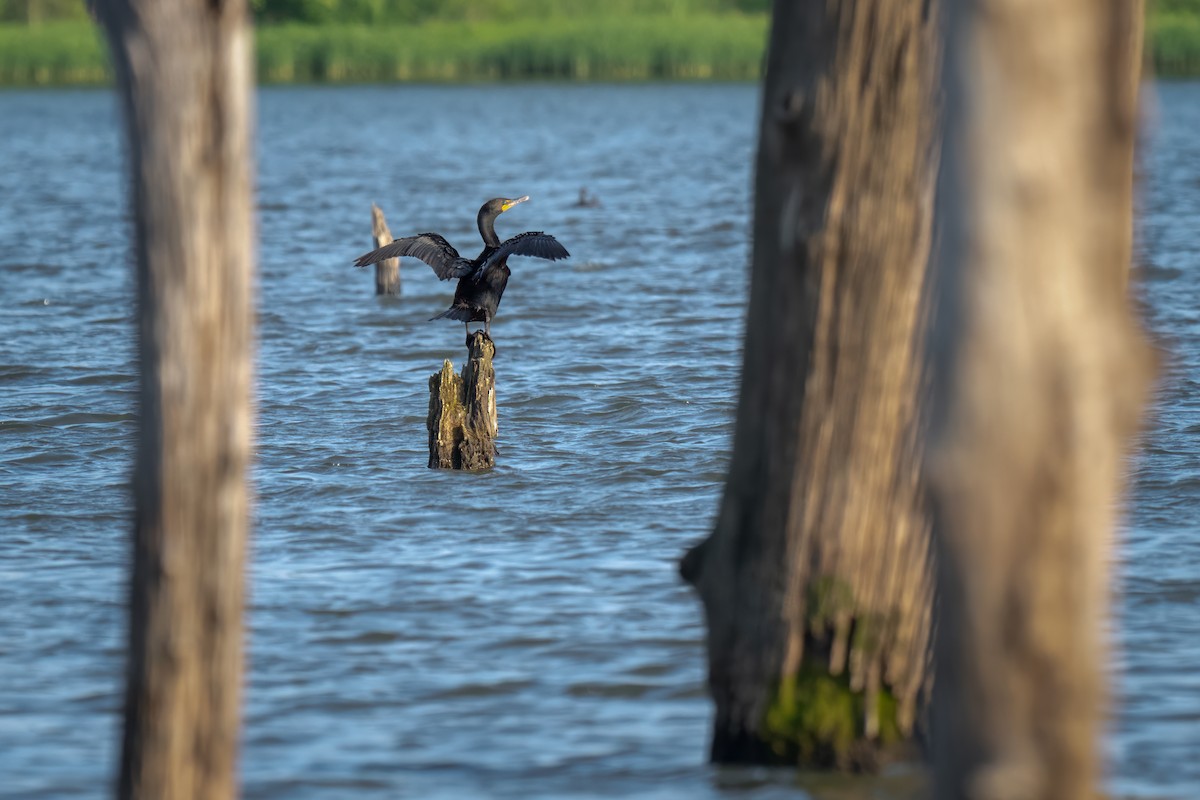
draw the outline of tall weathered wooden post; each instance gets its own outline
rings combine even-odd
[[[401,285],[399,267],[400,258],[396,257],[378,262],[375,266],[375,281],[376,295],[398,296],[401,292]],[[377,249],[391,243],[393,239],[382,211],[376,204],[372,203],[372,223],[374,247]]]
[[[251,30],[245,0],[100,0],[96,6],[108,35],[124,107],[134,209],[140,385],[129,639],[119,797],[149,800],[229,800],[237,795],[236,765],[243,654],[243,566],[250,514],[246,475],[250,454],[253,333],[252,90]]]
[[[928,475],[935,506],[939,608],[933,729],[937,800],[1089,800],[1101,796],[1106,651],[1112,541],[1127,454],[1156,360],[1132,312],[1126,285],[1132,246],[1132,190],[1142,7],[1131,0],[1069,0],[1037,6],[1015,0],[948,0],[947,111],[941,205],[942,239],[934,345],[933,413]]]
[[[890,757],[899,741],[914,738],[928,676],[927,653],[932,601],[928,515],[919,476],[923,340],[928,308],[923,301],[930,245],[937,139],[935,4],[899,0],[821,1],[775,2],[762,102],[756,175],[752,278],[736,434],[723,501],[712,535],[686,555],[680,569],[701,595],[708,624],[709,687],[716,705],[711,756],[717,761],[777,763],[867,769]]]
[[[455,374],[452,362],[446,360],[441,371],[431,376],[429,413],[427,423],[429,434],[429,468],[478,470],[494,467],[496,454],[495,440],[498,430],[493,359],[495,352],[494,344],[484,333],[476,331],[467,336],[468,358],[461,375]]]

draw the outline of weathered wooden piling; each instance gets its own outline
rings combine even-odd
[[[1141,125],[1141,4],[1124,0],[1063,0],[1049,14],[1019,0],[950,0],[945,3],[945,143],[938,194],[940,280],[935,281],[926,477],[932,506],[938,604],[931,731],[935,778],[927,796],[941,800],[1093,800],[1107,795],[1107,694],[1113,672],[1112,571],[1122,485],[1132,472],[1129,457],[1157,362],[1127,292],[1134,237],[1134,152]]]
[[[468,334],[466,342],[468,358],[461,375],[456,374],[450,360],[445,360],[441,370],[430,377],[430,399],[427,423],[429,434],[429,467],[439,469],[480,470],[495,466],[496,447],[495,442],[498,431],[493,360],[495,353],[494,343],[482,331]]]
[[[248,478],[252,452],[255,331],[254,287],[255,277],[252,30],[246,0],[103,0],[90,4],[106,30],[125,119],[136,281],[139,374],[138,435],[129,520],[133,527],[128,590],[128,639],[121,762],[113,796],[122,800],[234,800],[240,794],[237,767],[243,673],[244,560],[252,515]]]
[[[711,536],[684,556],[680,574],[697,589],[706,613],[709,687],[716,709],[711,754],[714,761],[873,771],[911,748],[922,734],[932,604],[929,512],[919,480],[925,326],[931,312],[924,298],[933,228],[938,116],[936,10],[901,0],[862,0],[856,3],[774,3],[756,167],[752,276],[736,432],[723,499]]]
[[[375,275],[376,295],[398,296],[401,292],[399,265],[399,257],[384,260],[375,265]],[[372,224],[374,245],[376,249],[391,243],[393,239],[382,211],[376,204],[372,203]]]

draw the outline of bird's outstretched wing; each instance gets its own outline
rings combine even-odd
[[[542,232],[525,232],[506,240],[493,250],[476,269],[477,273],[485,272],[491,265],[501,261],[510,256],[530,256],[554,261],[567,258],[571,254],[553,236]]]
[[[460,256],[456,249],[437,233],[423,233],[415,236],[398,239],[358,258],[355,262],[355,266],[362,267],[390,258],[403,256],[416,258],[430,265],[440,279],[461,278],[472,270],[472,262]]]

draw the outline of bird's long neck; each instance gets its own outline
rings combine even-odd
[[[486,207],[480,210],[477,219],[478,228],[485,245],[494,247],[499,245],[500,242],[494,228],[496,213],[490,212]]]

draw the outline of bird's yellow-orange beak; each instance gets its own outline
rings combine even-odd
[[[529,196],[526,195],[519,198],[511,200],[506,200],[501,207],[501,211],[505,212],[514,206],[529,200]]]

